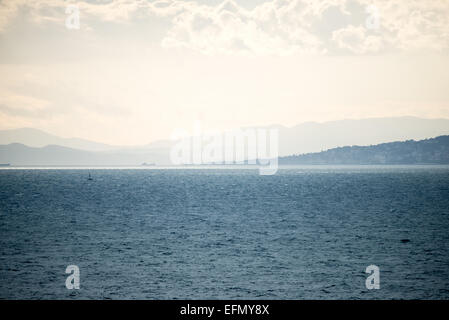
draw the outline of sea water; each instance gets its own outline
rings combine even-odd
[[[449,299],[449,167],[423,166],[345,166],[339,167],[311,166],[282,168],[273,176],[261,176],[256,169],[47,169],[0,169],[0,298],[17,299]],[[80,269],[80,290],[67,290],[65,283],[68,275],[64,272],[70,264]],[[369,264],[379,266],[380,289],[368,290],[365,284]],[[94,180],[88,180],[89,171]]]

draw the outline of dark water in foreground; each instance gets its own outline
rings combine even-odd
[[[281,169],[275,176],[259,176],[255,170],[90,170],[94,180],[87,182],[87,170],[0,170],[0,298],[51,299],[93,298],[98,299],[246,298],[251,299],[449,299],[449,167],[321,167]],[[72,264],[78,265],[81,272],[81,290],[68,291],[65,286],[65,268]],[[367,290],[365,286],[365,268],[372,263],[380,267],[380,290]],[[404,244],[400,239],[410,239]]]

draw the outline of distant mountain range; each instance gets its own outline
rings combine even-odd
[[[7,145],[0,145],[0,163],[4,164],[8,163],[15,166],[27,166],[29,165],[44,166],[124,166],[128,165],[133,166],[140,165],[144,163],[159,163],[167,164],[168,158],[162,155],[150,152],[146,153],[129,153],[121,151],[111,151],[95,152],[75,149],[52,145],[47,146],[40,148],[29,147],[22,144],[15,143]]]
[[[436,137],[432,139],[427,139],[419,141],[410,140],[402,142],[397,142],[385,143],[372,146],[351,146],[335,148],[323,152],[289,156],[278,159],[280,165],[306,165],[311,164],[315,165],[320,164],[332,165],[363,164],[449,164],[449,135]]]
[[[319,123],[309,122],[300,124],[291,128],[280,127],[279,134],[280,140],[279,144],[280,156],[318,152],[338,147],[357,145],[362,146],[372,145],[389,142],[411,140],[421,140],[449,134],[449,119],[426,119],[411,117],[394,117],[392,118],[372,118],[357,120],[345,120]]]
[[[145,162],[163,165],[170,164],[169,157],[170,148],[175,142],[168,140],[161,140],[144,145],[127,147],[110,145],[78,138],[62,138],[33,128],[24,128],[9,130],[0,130],[0,163],[9,163],[16,165],[139,165]],[[314,153],[330,149],[347,146],[366,146],[396,141],[412,140],[420,140],[449,134],[449,119],[425,119],[410,117],[398,117],[396,118],[376,118],[357,120],[345,120],[320,123],[308,122],[289,128],[281,126],[271,126],[265,128],[275,128],[279,130],[279,153],[280,157],[295,154]]]
[[[280,156],[317,152],[337,147],[341,147],[349,145],[372,145],[386,142],[401,141],[412,139],[419,140],[444,135],[449,135],[449,119],[426,119],[411,117],[396,117],[392,118],[372,118],[357,120],[345,120],[320,123],[312,122],[307,122],[290,127],[276,125],[265,128],[275,128],[279,130],[279,150]],[[33,128],[21,128],[23,129],[0,130],[0,145],[5,145],[13,143],[19,143],[31,147],[41,148],[50,145],[57,145],[63,147],[88,151],[117,151],[129,153],[146,153],[151,152],[166,153],[174,143],[169,140],[159,140],[144,145],[127,147],[112,145],[76,138],[62,138]]]
[[[0,145],[4,145],[14,143],[18,143],[26,145],[26,146],[38,148],[50,145],[57,145],[64,147],[89,151],[107,151],[120,148],[109,145],[78,138],[62,138],[37,129],[29,128],[19,128],[21,129],[4,130],[0,130]]]

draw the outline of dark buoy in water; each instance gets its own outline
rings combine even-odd
[[[90,181],[94,179],[91,177],[90,171],[89,173],[88,180]]]
[[[401,239],[402,244],[403,243],[407,243],[411,241],[408,239]]]

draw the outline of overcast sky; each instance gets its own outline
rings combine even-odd
[[[289,126],[308,121],[320,122],[339,119],[396,116],[416,116],[428,118],[449,118],[449,1],[426,0],[380,1],[309,0],[299,1],[260,0],[236,1],[203,0],[163,1],[128,1],[124,0],[78,1],[48,0],[39,1],[1,0],[0,8],[0,129],[32,127],[65,137],[78,137],[114,144],[140,144],[167,137],[176,129],[191,129],[195,120],[200,120],[205,129],[225,129],[243,126],[261,126],[275,124]],[[67,28],[66,21],[73,27],[73,16],[65,11],[70,4],[79,6],[80,29]]]

